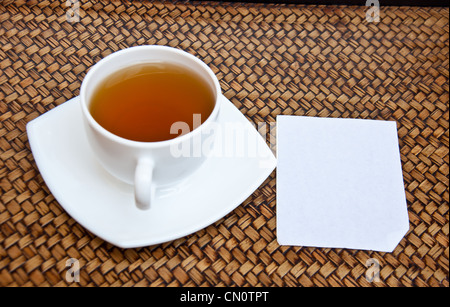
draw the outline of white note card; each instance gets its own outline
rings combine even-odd
[[[391,121],[333,118],[323,118],[281,115],[277,117],[277,225],[277,239],[280,245],[288,245],[333,248],[343,248],[392,252],[409,229],[409,223],[399,148],[396,122]]]

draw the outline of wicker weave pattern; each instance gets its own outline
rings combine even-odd
[[[449,8],[381,8],[381,23],[366,23],[364,7],[329,7],[244,4],[125,1],[81,1],[79,22],[67,23],[65,1],[3,1],[0,6],[0,286],[180,286],[449,286],[449,223],[448,219],[449,183]],[[411,230],[392,254],[352,250],[284,247],[276,243],[275,190],[275,173],[248,199],[234,211],[213,225],[192,235],[172,242],[135,250],[121,250],[94,236],[67,215],[50,193],[38,171],[29,147],[25,126],[27,122],[78,94],[81,82],[88,68],[108,54],[123,48],[144,44],[159,44],[181,48],[203,59],[218,76],[224,93],[250,121],[272,123],[279,114],[397,120]],[[68,258],[79,259],[81,267],[80,283],[68,283],[65,278]],[[370,283],[365,279],[366,260],[375,257],[381,264],[380,281]]]

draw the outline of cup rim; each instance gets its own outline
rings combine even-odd
[[[103,58],[92,66],[83,79],[80,90],[80,97],[82,109],[85,119],[87,119],[89,125],[104,136],[113,141],[124,145],[143,148],[155,148],[164,147],[170,145],[175,145],[192,138],[201,132],[204,127],[208,125],[216,119],[218,115],[220,107],[221,91],[219,82],[216,76],[209,66],[201,60],[188,52],[173,47],[158,45],[142,45],[140,46],[135,46],[119,50]],[[202,124],[185,134],[171,139],[161,141],[147,142],[131,140],[117,135],[109,131],[98,123],[93,117],[88,109],[86,96],[86,88],[93,75],[104,65],[125,53],[138,49],[145,50],[164,50],[170,52],[177,53],[194,61],[202,67],[206,71],[213,82],[216,94],[215,104],[213,110]]]

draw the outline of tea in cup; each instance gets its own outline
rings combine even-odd
[[[206,161],[208,155],[202,154],[194,156],[184,155],[174,155],[171,149],[183,143],[197,141],[199,147],[206,138],[198,137],[204,129],[215,131],[207,128],[216,123],[220,107],[220,86],[216,76],[206,64],[194,56],[178,49],[164,46],[136,46],[116,52],[102,59],[90,69],[83,81],[80,92],[82,111],[88,140],[100,164],[111,174],[121,180],[133,185],[137,208],[148,209],[154,201],[155,187],[172,185],[188,178]],[[185,123],[183,127],[189,126],[189,132],[184,129],[174,129],[176,123]]]

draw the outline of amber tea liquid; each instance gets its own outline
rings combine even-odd
[[[168,63],[144,63],[128,67],[116,72],[101,82],[93,94],[90,105],[90,112],[94,119],[103,127],[114,134],[129,140],[144,142],[154,142],[172,139],[179,135],[169,133],[171,126],[176,122],[186,122],[193,131],[193,114],[200,114],[203,123],[213,111],[215,100],[213,91],[203,79],[188,68]]]

